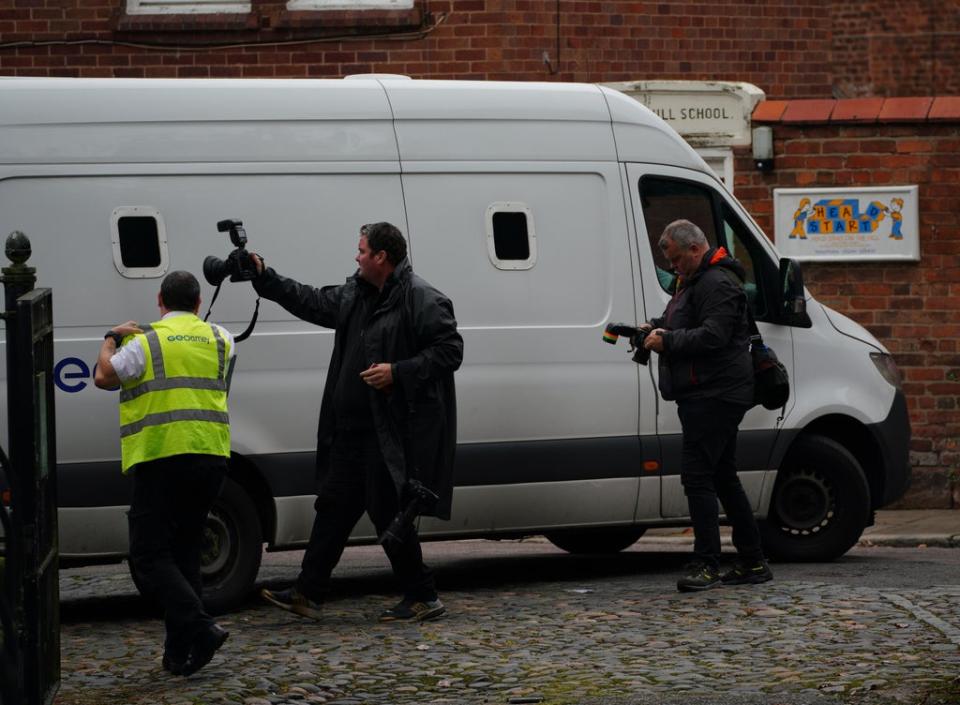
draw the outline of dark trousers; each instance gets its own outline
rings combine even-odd
[[[328,471],[315,503],[316,516],[296,587],[301,593],[316,601],[322,600],[330,587],[330,575],[340,558],[351,532],[366,510],[379,534],[387,528],[399,510],[399,503],[394,484],[381,454],[375,432],[338,432],[330,452]],[[410,523],[403,528],[399,541],[383,546],[405,598],[427,602],[437,598],[433,574],[423,562],[421,548],[414,524]]]
[[[681,479],[686,494],[695,537],[694,552],[696,559],[719,569],[720,545],[718,498],[733,529],[733,540],[741,560],[751,562],[763,558],[759,533],[752,509],[737,475],[736,450],[738,428],[747,408],[714,399],[700,400],[682,400],[678,402],[678,410],[683,432]]]
[[[226,458],[208,455],[180,455],[136,465],[133,469],[133,496],[129,513],[130,545],[130,562],[139,582],[164,608],[166,632],[165,651],[177,661],[185,660],[194,639],[203,628],[213,624],[213,620],[205,611],[201,601],[201,539],[206,517],[221,488],[226,470]]]

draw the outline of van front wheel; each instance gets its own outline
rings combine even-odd
[[[842,555],[857,543],[868,521],[870,512],[870,490],[860,464],[850,452],[838,443],[823,436],[811,435],[798,439],[779,470],[767,518],[760,526],[764,549],[770,559],[789,561],[830,561]]]
[[[557,547],[570,553],[579,554],[611,554],[619,552],[635,543],[645,532],[645,527],[628,526],[630,527],[604,527],[547,533],[546,538]]]

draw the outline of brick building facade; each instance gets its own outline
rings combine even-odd
[[[765,174],[754,171],[748,148],[737,150],[735,192],[769,234],[774,186],[820,186],[918,184],[920,197],[921,259],[918,263],[818,264],[804,267],[809,288],[820,299],[864,324],[895,353],[904,370],[914,434],[915,481],[905,506],[960,507],[960,263],[960,105],[928,99],[916,115],[884,115],[882,101],[868,108],[843,98],[960,95],[960,7],[956,1],[898,0],[774,0],[666,1],[654,2],[575,0],[384,0],[370,9],[356,9],[368,0],[222,0],[229,12],[183,12],[208,5],[203,1],[178,5],[179,12],[141,13],[137,10],[157,6],[152,0],[0,0],[0,76],[173,77],[336,77],[356,73],[400,73],[422,78],[611,82],[644,79],[740,80],[758,85],[767,94],[754,119],[775,126],[776,170]],[[838,105],[855,118],[839,120]],[[790,105],[800,109],[799,119],[790,119]]]
[[[920,258],[919,262],[807,263],[803,269],[807,286],[820,301],[860,322],[890,349],[902,370],[911,418],[914,478],[904,506],[960,508],[960,294],[960,98],[940,99],[919,98],[878,101],[871,107],[857,101],[801,101],[801,117],[790,121],[788,110],[797,103],[761,102],[753,121],[774,126],[776,168],[767,174],[753,170],[749,152],[738,153],[736,194],[767,233],[774,233],[772,189],[780,187],[850,187],[912,184],[919,185]],[[887,113],[898,117],[879,118],[888,104]]]
[[[578,0],[406,0],[409,6],[396,9],[304,11],[310,0],[256,0],[233,3],[250,11],[200,14],[133,14],[128,10],[147,0],[1,0],[0,5],[0,74],[137,77],[337,77],[351,73],[392,72],[423,78],[586,81],[595,82],[662,78],[745,81],[760,86],[770,98],[846,98],[863,96],[960,95],[960,14],[955,0],[932,2],[925,0],[852,0],[844,3],[821,0],[724,0],[709,3],[696,0],[664,0],[657,2]],[[336,6],[360,5],[364,0],[345,0]],[[313,5],[329,5],[338,0],[314,0]]]

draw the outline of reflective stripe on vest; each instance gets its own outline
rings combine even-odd
[[[168,318],[143,328],[144,333],[136,336],[144,350],[146,361],[144,372],[139,378],[123,383],[120,395],[122,465],[124,472],[139,463],[179,454],[204,454],[230,456],[229,418],[227,410],[225,373],[229,346],[217,327],[206,324],[192,314]]]

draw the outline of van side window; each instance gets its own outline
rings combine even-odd
[[[698,225],[703,231],[711,246],[715,247],[718,241],[716,231],[711,191],[706,187],[686,181],[645,176],[640,179],[639,191],[648,238],[660,285],[666,291],[670,291],[674,276],[671,265],[664,256],[658,244],[661,235],[666,225],[678,219],[686,219]]]
[[[762,263],[768,260],[741,220],[733,213],[727,204],[723,201],[722,208],[722,215],[725,246],[731,256],[738,260],[745,270],[744,288],[754,316],[757,320],[763,318],[767,312],[767,308],[763,293],[763,289],[758,280],[762,279]]]
[[[530,270],[536,262],[537,249],[532,214],[526,206],[520,203],[498,202],[490,205],[487,209],[486,225],[488,254],[495,267],[505,270]]]
[[[111,221],[111,234],[114,263],[119,273],[126,277],[135,278],[161,277],[167,270],[167,244],[164,225],[159,211],[150,207],[137,206],[114,209]]]

